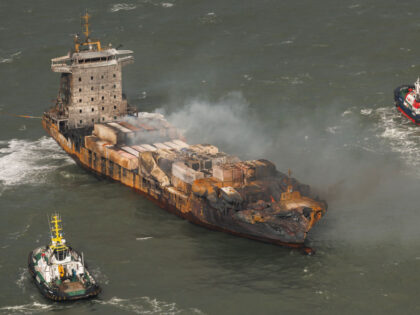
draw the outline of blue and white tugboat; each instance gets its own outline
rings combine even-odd
[[[395,89],[394,94],[395,104],[400,112],[414,123],[420,126],[420,79],[418,78],[414,85],[404,85],[399,87]]]
[[[50,228],[51,232],[51,245],[38,248],[29,253],[28,264],[29,271],[33,277],[36,284],[44,296],[55,301],[64,301],[81,299],[93,297],[99,294],[101,290],[92,276],[85,267],[83,256],[66,244],[64,237],[63,239],[61,220],[60,215],[52,215]]]

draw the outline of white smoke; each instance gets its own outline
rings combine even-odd
[[[195,99],[188,101],[186,105],[178,111],[171,113],[166,116],[167,120],[173,125],[182,131],[188,142],[192,144],[201,143],[209,143],[217,146],[222,150],[229,154],[235,154],[239,155],[243,158],[262,158],[273,139],[267,136],[262,125],[253,117],[248,103],[240,92],[232,92],[215,103],[208,102],[201,99]],[[165,112],[162,108],[157,112]]]

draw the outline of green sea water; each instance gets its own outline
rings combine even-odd
[[[418,299],[420,256],[419,230],[420,131],[396,111],[393,101],[393,88],[414,81],[420,73],[418,34],[420,30],[415,1],[396,2],[388,0],[347,1],[201,0],[74,1],[30,0],[2,1],[0,9],[0,314],[89,314],[418,314],[420,310]],[[130,189],[116,183],[96,178],[76,165],[43,130],[39,119],[16,118],[10,114],[41,116],[57,96],[60,76],[50,71],[50,59],[67,54],[72,44],[72,35],[80,32],[80,16],[87,8],[91,16],[92,37],[134,51],[135,63],[123,69],[123,89],[130,103],[142,111],[157,111],[165,114],[168,120],[183,130],[190,143],[211,143],[244,159],[264,157],[273,161],[282,172],[291,169],[296,178],[311,185],[316,194],[329,202],[329,212],[310,233],[308,244],[318,252],[309,258],[296,251],[235,237],[195,226],[163,210]],[[51,302],[42,297],[27,272],[27,255],[33,249],[48,242],[47,215],[57,211],[62,214],[67,241],[84,254],[90,269],[104,290],[97,299],[63,304]]]

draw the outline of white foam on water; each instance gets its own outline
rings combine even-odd
[[[139,237],[135,239],[138,241],[142,241],[152,239],[152,237]]]
[[[284,45],[287,44],[291,44],[295,42],[292,40],[286,40],[284,42],[283,40],[280,44]]]
[[[25,268],[21,267],[20,269],[19,267],[19,274],[18,278],[15,283],[16,283],[16,285],[24,291],[25,287],[25,280],[26,280],[28,276],[28,272],[27,268]]]
[[[8,239],[11,239],[16,240],[23,236],[24,234],[25,236],[25,233],[29,230],[30,224],[28,224],[22,229],[24,230],[20,231],[9,233]]]
[[[31,314],[44,313],[44,312],[52,309],[54,305],[50,305],[41,303],[35,301],[35,302],[27,304],[10,306],[5,306],[0,308],[0,311],[3,311],[8,314]]]
[[[117,12],[122,10],[126,10],[126,11],[130,10],[134,10],[136,7],[136,5],[124,3],[118,3],[120,4],[115,4],[111,7],[110,11],[113,12]]]
[[[60,148],[52,138],[43,137],[35,141],[12,139],[0,145],[0,184],[6,186],[14,186],[24,184],[30,184],[34,185],[44,183],[46,174],[63,166],[69,165],[74,163],[72,159]]]
[[[103,285],[108,285],[109,283],[109,279],[106,274],[102,273],[101,269],[98,267],[94,267],[96,268],[89,269],[90,272],[94,277],[97,281]]]
[[[332,134],[336,134],[336,133],[339,129],[341,127],[337,126],[329,126],[331,127],[327,127],[326,130],[328,132]]]
[[[369,108],[365,109],[361,109],[360,113],[363,115],[368,116],[372,113],[373,109]]]
[[[16,60],[16,56],[17,58],[21,53],[21,51],[19,51],[17,52],[12,54],[7,58],[1,58],[0,60],[0,64],[3,63],[12,63],[15,58]]]
[[[203,312],[195,308],[183,309],[179,309],[176,304],[158,300],[155,298],[145,297],[141,297],[129,299],[125,299],[116,297],[113,297],[107,301],[103,300],[94,300],[94,302],[104,305],[108,305],[113,306],[119,309],[119,310],[131,312],[137,314],[183,314],[187,312],[194,314],[204,314]]]
[[[175,5],[172,3],[166,2],[162,2],[164,3],[161,3],[162,7],[167,8],[173,7]]]
[[[346,110],[340,115],[343,117],[347,115],[349,115],[353,113],[351,110]]]
[[[379,119],[376,127],[378,132],[377,136],[386,140],[389,144],[392,151],[400,154],[401,158],[420,175],[420,169],[417,167],[420,166],[420,129],[410,121],[402,116],[394,107],[384,107],[375,109],[371,115]]]

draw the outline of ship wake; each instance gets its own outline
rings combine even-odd
[[[48,173],[64,166],[69,165],[74,163],[56,143],[52,138],[43,137],[35,141],[16,139],[0,142],[0,188],[4,189],[11,186],[15,186],[25,184],[33,185],[45,183]]]
[[[204,314],[203,312],[195,308],[183,309],[179,309],[175,303],[171,303],[159,300],[145,296],[146,297],[141,297],[129,299],[125,299],[114,297],[108,300],[95,300],[95,302],[103,305],[112,306],[122,311],[126,311],[137,314],[186,314],[184,313],[193,314]]]
[[[377,136],[385,140],[389,145],[390,150],[400,155],[401,159],[410,167],[417,170],[419,176],[420,172],[417,167],[420,166],[420,160],[418,159],[420,155],[420,129],[409,121],[403,118],[399,112],[393,107],[381,107],[369,112],[363,111],[362,115],[369,115],[378,120],[377,127]]]

